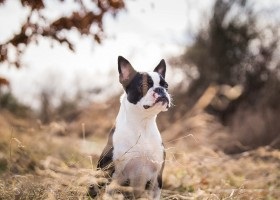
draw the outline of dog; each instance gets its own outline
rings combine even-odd
[[[171,105],[171,98],[168,92],[168,85],[165,80],[166,64],[163,58],[152,72],[139,72],[134,69],[128,60],[119,55],[118,62],[119,82],[122,84],[124,91],[120,101],[121,105],[117,116],[115,125],[110,133],[107,144],[100,157],[97,165],[97,169],[106,172],[110,180],[110,184],[106,186],[105,193],[112,193],[110,186],[116,184],[120,186],[128,186],[133,189],[131,199],[143,198],[148,199],[160,199],[162,184],[162,176],[165,160],[165,152],[161,136],[156,123],[156,118],[159,113],[163,111],[167,111]],[[93,197],[98,194],[95,192],[91,192]]]

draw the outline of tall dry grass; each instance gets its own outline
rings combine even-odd
[[[87,195],[88,187],[93,183],[104,184],[104,180],[99,172],[95,171],[96,162],[105,144],[108,126],[106,121],[109,116],[98,114],[90,115],[89,109],[84,112],[88,118],[87,122],[79,121],[79,127],[73,128],[71,124],[66,124],[66,133],[62,135],[52,130],[51,124],[43,126],[35,121],[27,119],[20,119],[7,112],[0,114],[1,135],[0,150],[0,199],[90,199]],[[280,151],[265,147],[232,156],[227,155],[218,149],[213,149],[207,140],[209,136],[207,130],[212,126],[211,130],[219,130],[218,126],[214,124],[214,119],[202,113],[197,113],[179,121],[163,131],[163,136],[171,135],[175,137],[163,137],[167,153],[165,170],[163,176],[163,184],[162,199],[278,199],[280,189]],[[98,129],[101,134],[95,134],[96,124],[91,131],[90,119],[100,121]],[[108,107],[100,105],[104,113]],[[159,123],[166,120],[166,116],[162,116]],[[80,132],[84,133],[84,137],[79,136]],[[86,123],[83,132],[82,123]],[[123,197],[118,194],[119,199]]]

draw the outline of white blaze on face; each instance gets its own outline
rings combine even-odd
[[[148,73],[152,79],[154,83],[153,88],[155,88],[160,86],[160,77],[158,73],[154,72],[148,72]]]
[[[166,111],[167,109],[166,104],[162,105],[162,103],[160,102],[156,104],[155,103],[156,100],[158,96],[154,91],[155,88],[161,87],[160,84],[160,77],[158,73],[154,72],[148,72],[148,75],[152,78],[153,82],[153,87],[149,88],[146,95],[137,103],[142,109],[144,105],[146,106],[150,106],[149,110],[153,108],[151,107],[154,107],[155,111],[159,112],[162,111]],[[170,97],[167,91],[165,90],[166,97],[169,99],[169,103],[170,101]]]

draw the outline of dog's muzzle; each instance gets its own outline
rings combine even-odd
[[[162,97],[158,97],[153,105],[144,105],[143,107],[146,109],[148,109],[152,107],[156,104],[161,102],[163,106],[165,103],[166,105],[167,110],[170,106],[169,103],[169,99],[165,96]]]
[[[165,96],[160,96],[162,97],[158,97],[155,102],[155,104],[159,102],[162,102],[162,105],[166,103],[167,103],[168,107],[169,105],[169,99]]]
[[[157,88],[155,88],[154,91],[158,96],[157,99],[156,99],[154,104],[150,106],[151,105],[146,105],[142,106],[146,109],[147,109],[151,107],[160,102],[163,104],[161,105],[167,104],[166,108],[169,108],[170,107],[169,102],[170,104],[168,97],[167,97],[165,92],[163,88],[159,87]]]

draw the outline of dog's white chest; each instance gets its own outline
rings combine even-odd
[[[113,135],[113,161],[115,164],[115,173],[121,181],[135,175],[135,176],[144,178],[143,183],[155,178],[154,176],[158,174],[161,168],[164,161],[164,148],[162,144],[162,140],[158,129],[156,125],[155,118],[150,118],[139,120],[136,119],[140,116],[129,116],[124,112],[120,112],[117,119],[116,127],[115,131]],[[142,182],[141,180],[137,180],[138,182]]]
[[[120,127],[121,128],[116,127],[116,130],[113,137],[114,155],[114,160],[128,160],[132,158],[137,158],[144,157],[152,161],[157,162],[163,162],[163,148],[161,138],[159,133],[156,127],[136,127],[130,126],[126,128]]]

